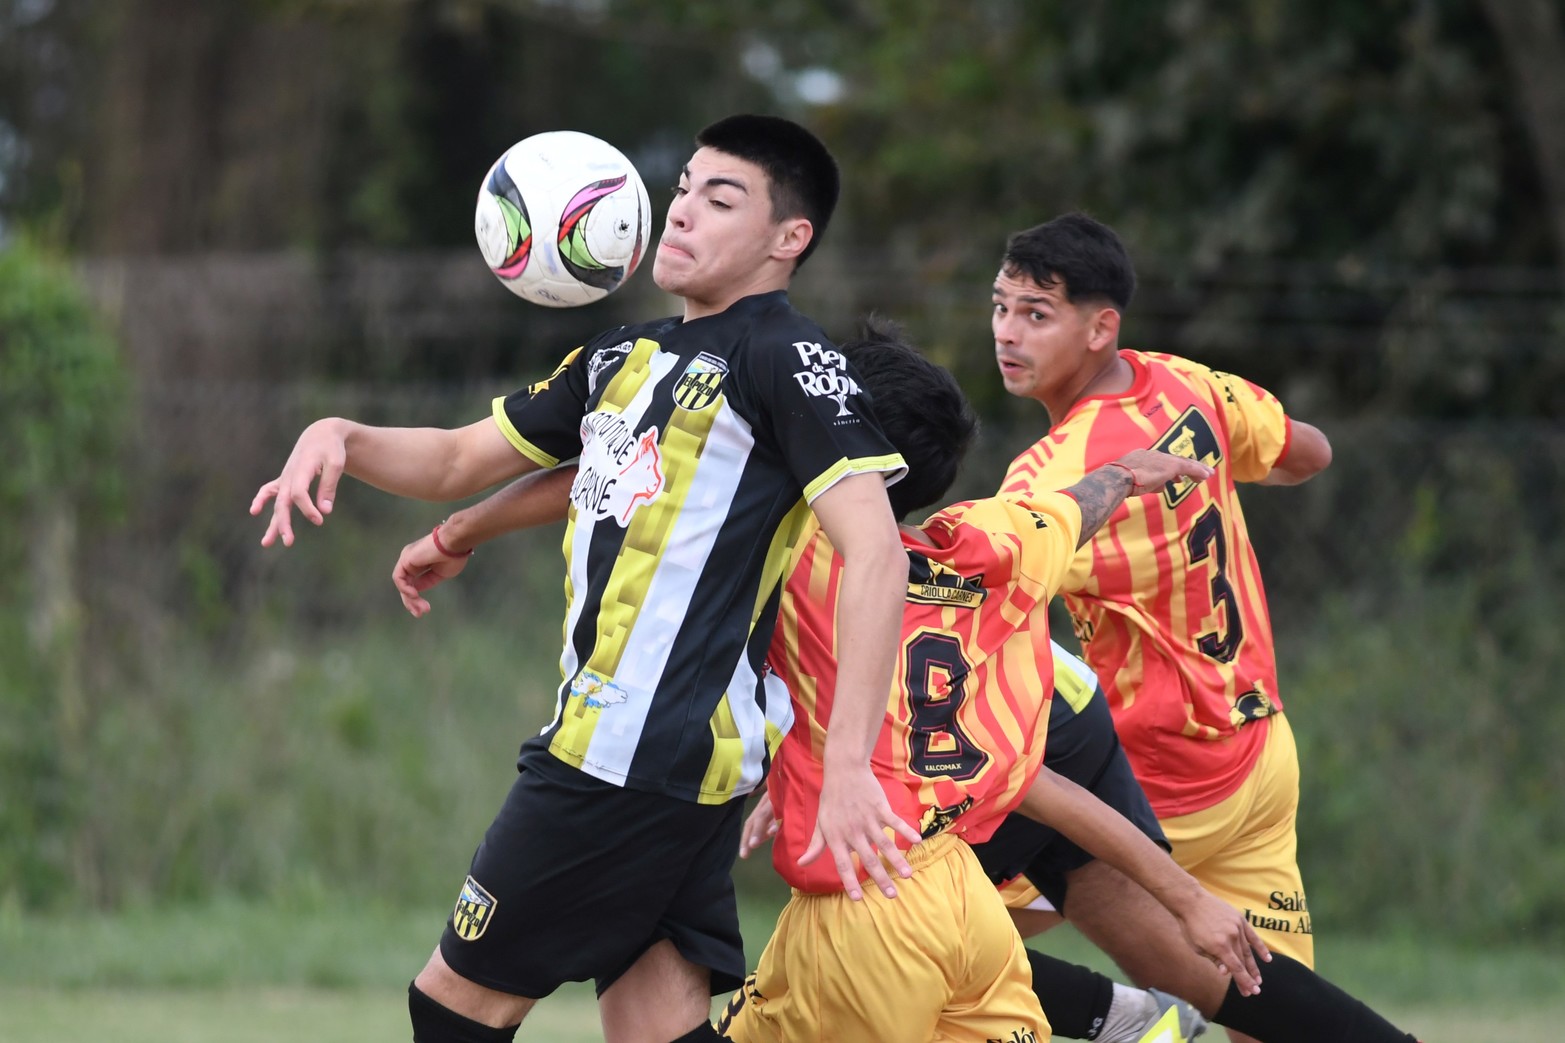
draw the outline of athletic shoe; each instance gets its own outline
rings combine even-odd
[[[1140,1038],[1139,1043],[1186,1043],[1204,1034],[1207,1027],[1205,1019],[1188,1003],[1160,990],[1148,989],[1148,993],[1157,1001],[1159,1016]]]

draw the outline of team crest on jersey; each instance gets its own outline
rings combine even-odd
[[[906,600],[918,604],[942,605],[973,609],[982,604],[988,593],[984,586],[982,573],[969,577],[964,577],[946,565],[909,551],[909,578]]]
[[[1199,461],[1215,468],[1223,458],[1220,444],[1209,422],[1196,407],[1191,406],[1178,418],[1164,435],[1152,448],[1161,451]],[[1171,508],[1177,505],[1197,487],[1197,483],[1190,479],[1181,477],[1164,485],[1161,495],[1166,505]]]
[[[497,907],[497,900],[470,876],[466,878],[452,915],[453,932],[464,941],[475,941],[485,933]]]
[[[702,351],[695,359],[690,362],[674,385],[673,398],[677,405],[688,411],[698,411],[711,405],[718,398],[720,384],[728,371],[727,361]]]
[[[578,472],[570,491],[570,500],[579,514],[595,519],[611,518],[622,527],[628,526],[636,510],[655,501],[665,489],[658,427],[653,426],[638,434],[620,413],[596,411],[583,418],[580,430],[582,445]]]
[[[591,670],[583,669],[573,679],[570,686],[570,697],[581,698],[588,708],[602,709],[624,703],[627,698],[627,692],[610,678]]]
[[[920,821],[920,834],[923,839],[928,839],[949,828],[961,814],[970,809],[973,804],[973,798],[969,796],[957,804],[949,806],[932,806],[926,809]]]
[[[603,347],[596,350],[590,359],[588,365],[588,389],[590,394],[596,390],[598,378],[604,371],[630,353],[633,347],[633,342],[627,340],[616,345]]]

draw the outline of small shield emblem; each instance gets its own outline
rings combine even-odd
[[[465,941],[475,941],[486,932],[498,901],[469,875],[466,879],[452,915],[452,927],[457,936]]]

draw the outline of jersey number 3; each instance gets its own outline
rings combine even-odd
[[[905,685],[908,696],[910,742],[909,763],[911,770],[925,777],[945,776],[960,781],[973,779],[990,758],[963,730],[957,716],[966,696],[966,684],[970,669],[958,640],[950,634],[926,631],[913,637],[905,646]]]
[[[1227,577],[1227,549],[1222,526],[1223,518],[1215,503],[1198,517],[1188,534],[1187,546],[1192,564],[1215,556],[1215,573],[1209,582],[1214,608],[1220,608],[1227,621],[1227,634],[1223,633],[1221,627],[1197,638],[1198,647],[1206,655],[1225,664],[1233,660],[1243,639],[1243,625],[1236,596]]]

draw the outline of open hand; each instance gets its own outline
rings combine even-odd
[[[847,895],[854,900],[862,899],[862,890],[852,857],[856,854],[860,864],[888,898],[896,897],[897,891],[882,863],[882,857],[903,879],[912,876],[912,869],[888,829],[915,845],[921,840],[920,832],[895,814],[868,764],[835,770],[827,769],[821,795],[816,827],[810,845],[798,860],[800,865],[808,864],[829,849]]]
[[[336,491],[347,460],[345,422],[333,418],[314,422],[301,434],[279,477],[261,485],[248,510],[252,516],[258,516],[269,500],[273,502],[272,516],[260,544],[270,547],[280,536],[284,546],[292,546],[294,539],[291,512],[295,506],[301,515],[317,526],[324,524],[325,516],[331,512]],[[319,478],[319,483],[313,500],[310,488]]]
[[[1219,970],[1231,975],[1241,995],[1253,995],[1260,992],[1261,978],[1257,960],[1269,961],[1271,957],[1269,950],[1242,914],[1217,898],[1204,892],[1191,909],[1178,917],[1181,928],[1188,942],[1201,954],[1218,966]]]

